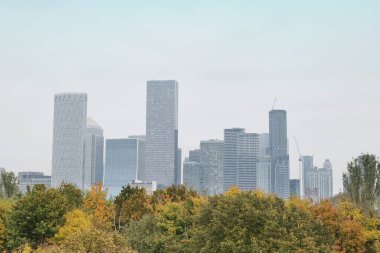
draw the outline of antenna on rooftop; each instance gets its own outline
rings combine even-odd
[[[277,97],[275,97],[274,102],[272,108],[273,111],[277,102]]]

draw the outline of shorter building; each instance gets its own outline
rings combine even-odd
[[[291,196],[300,197],[300,180],[298,179],[291,179],[290,182],[290,194]]]
[[[47,176],[43,174],[45,173],[39,172],[19,172],[18,175],[18,186],[21,193],[23,194],[27,193],[28,189],[32,189],[35,185],[44,185],[48,188],[52,187],[51,186],[51,176]]]
[[[133,180],[130,184],[131,187],[142,189],[146,189],[145,190],[147,194],[147,195],[151,196],[157,189],[157,183],[156,181],[150,182],[146,182],[138,180]]]
[[[189,158],[185,158],[185,160],[183,164],[183,184],[199,193],[201,193],[201,175],[202,175],[201,171],[201,167],[200,163],[193,161],[192,162]]]
[[[202,190],[201,192],[207,195],[215,195],[223,193],[224,154],[224,141],[218,140],[210,140],[208,141],[201,141],[200,146],[200,158],[202,170]]]
[[[104,186],[108,191],[109,196],[116,196],[121,192],[122,187],[132,183],[133,180],[138,180],[145,181],[144,169],[145,163],[144,164],[145,141],[141,139],[133,139],[110,139],[106,140],[106,154],[105,171]]]

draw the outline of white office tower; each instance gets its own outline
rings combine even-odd
[[[307,186],[306,189],[306,193],[305,197],[309,198],[310,199],[315,202],[319,202],[319,177],[318,168],[316,167],[312,168],[314,169],[308,170],[306,172],[306,180],[305,182]]]
[[[257,187],[257,168],[259,157],[259,151],[260,151],[259,147],[260,139],[258,134],[252,133],[243,133],[239,135],[238,134],[237,143],[237,185],[239,189],[244,190],[255,190]]]
[[[214,195],[223,193],[223,181],[224,147],[224,142],[219,140],[211,140],[207,141],[202,141],[200,145],[200,158],[203,175],[202,176],[202,193],[209,195]]]
[[[315,173],[314,170],[314,161],[313,156],[303,156],[301,157],[302,163],[302,182],[303,196],[307,198],[312,196],[314,194],[313,184],[310,185],[309,182],[311,182],[307,180],[308,174],[312,173],[311,174]]]
[[[54,116],[53,143],[52,168],[52,187],[58,187],[62,182],[73,184],[83,190],[83,177],[84,155],[86,130],[87,108],[87,94],[81,93],[64,93],[55,95]]]
[[[270,192],[270,179],[271,163],[269,149],[269,135],[268,133],[264,133],[259,136],[260,140],[259,147],[259,161],[257,167],[257,189],[259,189],[268,193]]]
[[[180,177],[178,174],[178,158],[179,154],[178,149],[178,82],[170,79],[165,81],[148,81],[147,86],[146,126],[146,173],[145,177],[146,181],[157,181],[159,189],[176,183]]]
[[[333,197],[333,176],[332,165],[329,159],[326,159],[324,163],[322,168],[318,170],[318,180],[319,196],[319,200],[322,200],[327,199]]]
[[[83,184],[85,189],[90,190],[92,185],[99,184],[103,184],[104,170],[104,162],[103,158],[104,154],[104,143],[103,130],[92,118],[88,118],[87,121],[86,135],[85,148],[84,173]]]

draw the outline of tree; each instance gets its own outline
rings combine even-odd
[[[66,198],[55,189],[48,189],[48,191],[44,185],[38,185],[33,188],[33,190],[17,200],[10,218],[9,237],[10,237],[8,243],[9,248],[14,249],[28,242],[34,248],[43,243],[54,236],[58,229],[64,222],[64,216],[68,209],[66,205]]]
[[[114,202],[115,208],[115,229],[119,230],[131,221],[133,220],[135,221],[141,219],[145,215],[151,213],[150,201],[144,189],[140,188],[132,187],[128,185],[128,186],[122,188],[122,190],[118,196],[116,197]]]
[[[58,190],[59,193],[66,198],[66,206],[68,210],[72,210],[80,208],[83,206],[84,199],[84,195],[81,189],[72,184],[61,184]]]
[[[360,206],[372,216],[374,216],[375,208],[375,204],[380,195],[380,163],[375,155],[363,154],[358,157],[348,164],[348,171],[343,176],[343,181],[344,187],[349,194],[351,201]]]
[[[54,236],[54,241],[56,242],[60,242],[66,239],[72,234],[79,233],[87,229],[89,229],[93,228],[92,219],[93,218],[81,210],[79,209],[75,209],[65,215],[65,225],[60,228],[59,229],[58,233]]]
[[[0,187],[0,195],[2,195],[6,198],[11,198],[15,196],[18,192],[17,178],[13,172],[6,172],[4,173],[0,173]],[[2,189],[2,193],[1,191]]]
[[[91,191],[87,193],[84,202],[84,211],[93,216],[96,226],[100,226],[104,229],[110,229],[112,226],[112,222],[114,218],[114,209],[113,205],[111,201],[107,201],[106,197],[108,192],[103,191],[102,185],[96,185],[91,187]]]
[[[12,212],[14,201],[9,199],[0,199],[0,252],[1,252],[5,251],[6,247],[7,233],[7,224],[9,219]]]

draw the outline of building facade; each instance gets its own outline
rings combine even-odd
[[[73,184],[83,190],[83,174],[86,131],[87,107],[87,94],[81,93],[64,93],[55,95],[54,108],[53,150],[52,161],[52,187],[57,187],[63,182]]]
[[[223,191],[227,191],[230,188],[238,185],[237,178],[237,165],[238,167],[237,158],[238,135],[245,133],[245,129],[241,128],[234,128],[230,129],[224,129],[224,160],[223,183]]]
[[[132,183],[133,180],[139,180],[139,178],[143,173],[145,164],[144,161],[144,149],[140,147],[144,146],[143,140],[139,139],[107,139],[106,142],[106,152],[105,173],[104,186],[108,191],[109,196],[116,196],[121,192],[122,187]]]
[[[287,198],[290,196],[289,185],[289,157],[288,150],[287,127],[287,114],[285,110],[271,110],[269,113],[269,140],[270,144],[271,166],[271,192],[276,193],[279,197],[283,198]]]
[[[200,145],[200,158],[202,170],[202,192],[208,195],[214,195],[223,193],[223,178],[224,150],[224,142],[219,140],[210,140],[208,141],[202,141]]]
[[[201,167],[200,163],[199,163],[195,161],[190,161],[190,159],[189,158],[185,158],[185,160],[183,164],[183,184],[199,193],[202,193],[201,184],[201,178],[202,174]]]
[[[89,118],[87,120],[86,136],[85,147],[84,170],[84,174],[83,181],[84,189],[89,190],[93,185],[98,184],[103,184],[104,176],[104,143],[103,130],[93,119]]]
[[[45,185],[46,189],[51,187],[51,176],[47,176],[43,174],[45,173],[39,172],[19,172],[18,175],[18,185],[19,189],[22,194],[26,194],[28,190],[28,187],[31,191],[35,185]]]
[[[259,153],[259,158],[257,168],[257,189],[259,189],[268,193],[270,192],[270,180],[271,162],[269,150],[269,133],[264,133],[259,136],[260,140]]]
[[[290,182],[290,194],[291,196],[300,197],[300,180],[298,179],[291,179]]]
[[[237,186],[242,190],[255,190],[257,187],[257,169],[259,160],[260,146],[260,135],[253,133],[243,133],[238,135],[237,142]]]
[[[147,81],[147,96],[146,119],[146,172],[145,176],[147,181],[157,181],[159,188],[166,187],[171,185],[178,181],[178,122],[178,85],[177,81],[171,80],[165,81]]]
[[[308,184],[307,175],[311,173],[314,173],[314,161],[313,156],[303,156],[301,157],[302,167],[302,179],[303,179],[301,183],[302,185],[303,196],[307,197],[311,197],[309,196],[313,191],[313,187],[315,186]]]
[[[323,165],[323,168],[319,169],[318,174],[318,178],[319,196],[319,200],[329,199],[329,198],[333,197],[333,175],[332,164],[330,160],[326,159]]]

